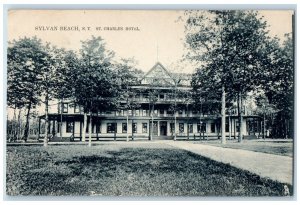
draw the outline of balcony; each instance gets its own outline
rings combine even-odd
[[[155,101],[155,103],[165,103],[170,104],[175,103],[175,101],[178,103],[185,103],[187,100],[184,98],[176,98],[176,100],[173,98],[166,97],[164,98],[157,98]],[[141,97],[140,98],[134,97],[135,98],[131,98],[131,101],[142,103],[150,103],[150,102],[149,98]]]

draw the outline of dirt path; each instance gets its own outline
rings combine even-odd
[[[199,155],[207,157],[213,160],[221,162],[230,164],[230,165],[241,169],[246,170],[259,175],[259,176],[268,178],[284,183],[293,184],[293,158],[290,157],[250,151],[238,149],[225,148],[207,145],[199,144],[193,144],[188,142],[172,141],[164,141],[163,143],[170,145],[174,147],[190,151]]]

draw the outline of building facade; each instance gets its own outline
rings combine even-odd
[[[120,105],[124,104],[132,103],[131,109],[108,110],[104,112],[88,115],[88,124],[92,116],[92,140],[135,140],[142,139],[146,140],[169,139],[169,140],[211,138],[220,136],[220,124],[221,117],[214,115],[204,115],[199,109],[192,106],[191,89],[190,83],[192,75],[171,73],[158,61],[135,85],[130,86],[131,94],[128,100],[120,100]],[[88,132],[89,123],[84,131],[83,124],[84,117],[82,108],[70,100],[66,100],[58,104],[58,111],[49,114],[50,125],[49,132],[53,138],[59,137],[76,141],[82,141],[83,132]],[[243,135],[260,132],[260,123],[260,119],[252,115],[246,115],[242,118],[244,124],[241,131]],[[236,115],[227,116],[226,129],[226,135],[233,138],[238,135],[239,129],[238,119]],[[40,121],[44,119],[45,115],[41,115]]]

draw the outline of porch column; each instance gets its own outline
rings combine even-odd
[[[151,128],[152,124],[151,126],[151,120],[149,120],[148,133],[149,133],[148,138],[150,141],[151,139]]]
[[[160,131],[161,121],[157,121],[157,128],[158,130],[157,135],[160,136]]]
[[[82,120],[80,118],[80,141],[82,141]]]
[[[231,140],[231,122],[230,113],[228,116],[228,126],[229,136],[229,140]]]

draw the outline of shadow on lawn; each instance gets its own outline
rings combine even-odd
[[[283,184],[275,182],[221,163],[213,161],[195,154],[186,151],[175,149],[154,149],[124,148],[118,151],[109,151],[98,153],[96,148],[80,155],[75,156],[70,153],[65,157],[61,156],[56,156],[56,151],[49,154],[47,150],[40,150],[37,148],[29,153],[30,150],[19,149],[18,152],[26,152],[22,155],[15,156],[16,153],[8,151],[7,194],[10,195],[88,195],[111,196],[283,196]],[[11,159],[18,160],[23,160],[22,167],[17,167]],[[29,157],[24,163],[24,157]],[[292,195],[292,187],[289,186],[290,191]]]

